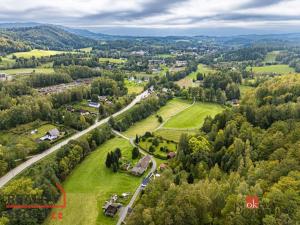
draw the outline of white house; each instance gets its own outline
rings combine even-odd
[[[39,139],[42,141],[48,140],[51,141],[57,139],[60,135],[60,133],[58,129],[56,128],[55,128],[51,130],[46,133],[47,134]]]

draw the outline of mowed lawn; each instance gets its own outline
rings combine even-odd
[[[67,198],[67,204],[65,209],[55,209],[51,212],[44,224],[47,225],[61,224],[68,225],[112,225],[117,223],[118,215],[113,218],[104,216],[102,209],[103,204],[110,198],[112,194],[121,194],[124,192],[129,192],[133,193],[142,180],[142,178],[119,172],[115,173],[105,167],[106,154],[118,147],[120,148],[123,156],[130,157],[132,148],[129,142],[122,138],[115,137],[102,145],[84,160],[72,173],[63,184]],[[63,212],[63,220],[51,220],[51,214],[53,212]]]
[[[295,73],[295,72],[294,68],[287,66],[289,65],[282,64],[278,64],[280,65],[273,65],[257,67],[252,67],[252,71],[255,73],[275,73],[282,74]],[[246,68],[249,70],[251,70],[251,67]]]
[[[172,99],[156,113],[141,121],[136,123],[132,126],[126,131],[123,134],[129,137],[135,137],[136,134],[141,135],[142,135],[147,131],[153,132],[154,130],[160,126],[160,124],[157,119],[156,115],[161,115],[164,121],[176,114],[187,107],[192,104],[191,101],[189,101],[178,99]]]
[[[210,103],[199,103],[197,102],[191,107],[185,110],[173,117],[168,121],[164,124],[163,128],[188,129],[192,129],[199,128],[201,127],[203,123],[205,118],[209,115],[213,117],[224,109],[221,105]]]
[[[19,52],[13,53],[8,56],[9,57],[11,58],[14,55],[19,58],[20,57],[27,58],[31,58],[33,56],[37,58],[39,58],[45,56],[49,56],[61,54],[66,52],[62,51],[58,51],[48,50],[43,50],[35,49],[27,52]]]

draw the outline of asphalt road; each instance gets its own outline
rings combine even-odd
[[[137,188],[130,201],[128,205],[122,208],[119,214],[119,219],[117,223],[117,225],[121,225],[124,220],[125,220],[129,208],[132,208],[134,202],[139,195],[143,188],[141,183]],[[129,138],[125,136],[117,131],[113,130],[114,133],[119,136],[127,140],[129,140],[132,146],[137,147],[135,143],[133,138]],[[151,155],[152,166],[148,175],[150,175],[150,173],[154,173],[157,167],[157,165],[155,159]],[[148,153],[139,148],[139,150],[143,155],[147,155]]]
[[[51,154],[65,145],[71,140],[77,139],[91,131],[97,127],[104,124],[108,122],[109,118],[109,117],[97,122],[88,128],[82,131],[77,133],[63,141],[55,145],[49,149],[40,154],[34,156],[10,171],[6,174],[0,178],[0,189],[12,179],[24,170],[45,157]],[[123,113],[131,108],[137,103],[141,101],[144,98],[148,96],[148,90],[146,90],[146,91],[137,96],[131,103],[121,110],[112,115],[114,117],[119,115]]]

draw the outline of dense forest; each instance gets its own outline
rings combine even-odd
[[[214,118],[207,118],[199,134],[190,136],[182,135],[178,146],[178,153],[176,157],[170,164],[170,169],[163,173],[163,178],[155,180],[149,186],[129,217],[128,224],[208,224],[263,224],[267,225],[280,224],[288,225],[297,224],[300,220],[300,201],[299,197],[300,183],[300,159],[299,145],[300,141],[299,104],[297,100],[300,96],[299,87],[300,78],[296,76],[283,76],[261,84],[251,95],[243,100],[240,107],[226,110]],[[259,197],[260,204],[258,209],[246,209],[245,204],[246,195],[255,195]]]

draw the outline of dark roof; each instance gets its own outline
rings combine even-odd
[[[113,205],[109,205],[105,210],[105,215],[113,216],[117,213],[118,209],[118,207]]]

